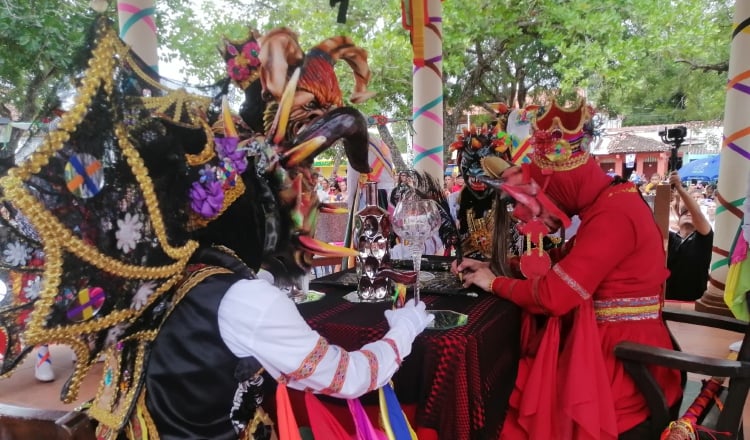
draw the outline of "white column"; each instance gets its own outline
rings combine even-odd
[[[120,38],[131,47],[134,52],[149,66],[158,73],[157,32],[155,18],[155,0],[128,0],[126,1],[118,0],[117,5],[120,34]]]
[[[416,133],[413,140],[414,164],[415,170],[425,172],[442,182],[443,166],[443,100],[442,67],[442,6],[440,0],[426,0],[427,9],[426,14],[419,10],[423,2],[410,2],[414,8],[413,15],[412,41],[414,48],[413,77],[413,125]]]
[[[750,106],[750,17],[750,0],[737,0],[735,4],[735,12],[730,52],[728,80],[725,105],[724,138],[721,153],[714,238],[714,248],[710,268],[710,277],[708,290],[701,299],[696,302],[696,310],[710,311],[723,314],[730,314],[723,301],[724,286],[726,281],[729,263],[729,253],[735,240],[739,233],[742,220],[742,206],[746,193],[745,183],[750,172],[750,121],[747,117],[747,110]]]

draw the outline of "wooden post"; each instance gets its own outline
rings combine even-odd
[[[672,196],[671,186],[668,184],[660,184],[656,186],[653,206],[654,216],[657,224],[662,235],[663,242],[663,246],[666,252],[669,238],[669,226],[670,208]]]

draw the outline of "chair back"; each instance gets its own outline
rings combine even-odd
[[[717,440],[743,439],[742,418],[750,387],[750,324],[730,317],[687,310],[665,308],[662,313],[665,320],[725,330],[744,334],[743,340],[736,360],[732,359],[703,356],[645,345],[627,341],[619,343],[615,349],[615,356],[621,360],[626,371],[632,378],[644,396],[651,414],[650,423],[650,435],[645,438],[658,439],[673,420],[677,420],[685,415],[671,413],[663,392],[652,375],[649,367],[655,365],[693,373],[714,378],[725,384],[720,391],[718,398],[704,399],[704,407],[697,414],[697,423]],[[696,398],[687,402],[689,407],[698,402]],[[723,404],[716,405],[717,400]],[[700,408],[700,404],[692,408]]]

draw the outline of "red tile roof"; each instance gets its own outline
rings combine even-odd
[[[615,134],[604,136],[610,139],[607,149],[608,154],[623,153],[648,152],[658,152],[669,151],[671,146],[662,142],[625,132],[621,132]]]

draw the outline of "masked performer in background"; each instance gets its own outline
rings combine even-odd
[[[533,124],[531,163],[514,168],[491,159],[485,163],[488,174],[495,176],[506,200],[511,197],[515,204],[513,215],[520,221],[519,228],[530,244],[520,259],[520,278],[510,270],[506,254],[495,253],[490,263],[467,259],[452,268],[462,273],[466,285],[474,284],[487,291],[516,303],[526,311],[523,323],[519,372],[501,438],[510,440],[551,438],[572,439],[643,439],[649,413],[645,400],[614,354],[614,348],[619,342],[630,341],[671,349],[672,343],[661,313],[663,285],[668,275],[661,235],[648,206],[632,183],[607,176],[587,150],[591,135],[589,110],[582,102],[573,108],[561,108],[555,103],[539,112]],[[581,222],[578,234],[566,244],[561,257],[553,261],[539,247],[543,235],[568,225],[573,214],[579,214]],[[678,410],[681,395],[681,372],[653,366],[651,371],[664,392],[669,406]],[[507,231],[498,228],[497,235],[502,236]],[[499,208],[496,215],[507,211]]]
[[[512,144],[511,136],[504,131],[507,122],[508,108],[503,104],[496,109],[497,120],[490,127],[486,124],[479,128],[473,125],[465,129],[450,146],[450,151],[457,151],[457,159],[465,184],[461,191],[450,194],[448,203],[457,206],[455,214],[457,219],[460,242],[456,249],[462,256],[486,261],[492,256],[494,224],[496,218],[494,214],[497,204],[494,197],[495,191],[485,182],[486,176],[480,163],[487,157],[499,157],[510,163],[511,158]],[[502,227],[513,230],[506,222]],[[509,242],[516,242],[511,238]]]
[[[351,165],[367,173],[367,122],[357,111],[343,105],[332,63],[343,57],[353,66],[356,78],[355,102],[371,96],[365,89],[369,76],[365,52],[343,37],[326,40],[305,55],[292,32],[281,28],[227,50],[233,60],[228,66],[232,80],[242,79],[251,90],[243,107],[244,121],[233,117],[210,98],[165,89],[119,39],[108,23],[100,19],[88,69],[82,74],[75,104],[32,156],[0,179],[0,242],[4,245],[0,279],[9,291],[0,301],[0,349],[3,374],[8,374],[39,343],[69,344],[77,355],[76,369],[61,393],[64,401],[74,400],[82,379],[103,353],[103,378],[87,414],[98,421],[97,438],[226,439],[274,439],[272,422],[260,406],[272,380],[297,388],[351,399],[385,384],[411,349],[411,343],[431,319],[421,302],[385,313],[391,328],[382,339],[351,352],[330,344],[307,325],[286,293],[255,274],[262,264],[304,290],[301,274],[309,273],[312,254],[349,255],[352,251],[328,246],[311,237],[319,204],[310,172],[314,156],[341,138]]]

